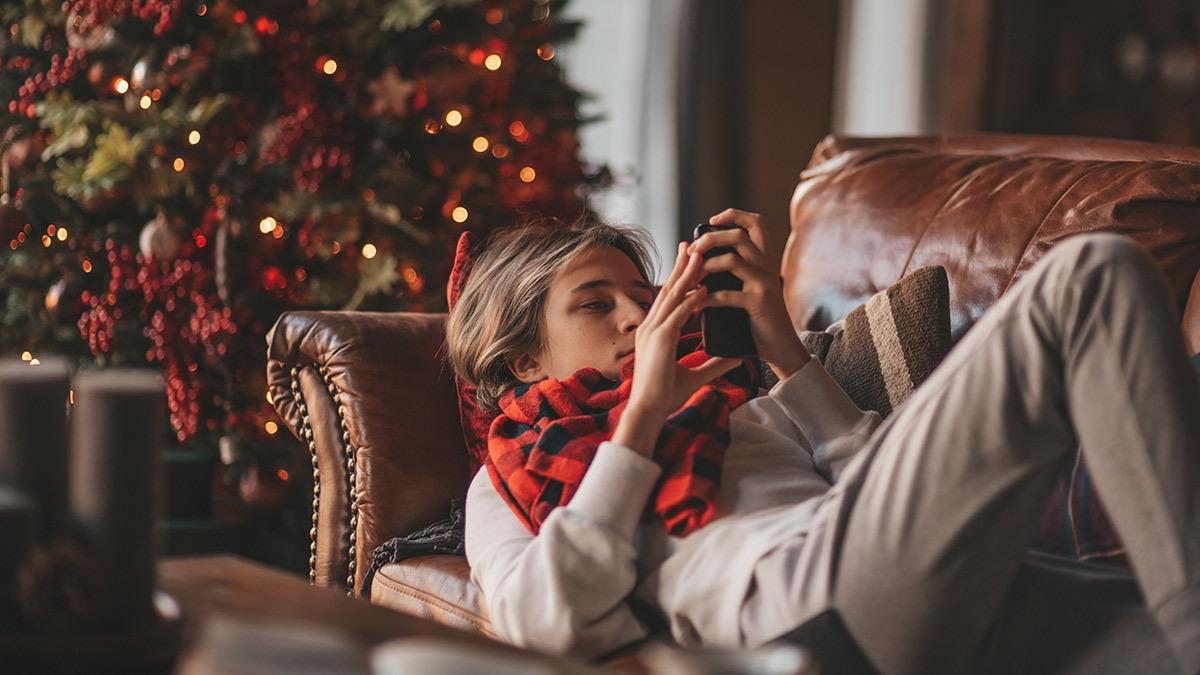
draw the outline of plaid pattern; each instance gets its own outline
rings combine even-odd
[[[608,380],[595,369],[583,369],[564,381],[549,379],[516,387],[500,399],[501,415],[494,420],[489,431],[487,469],[496,489],[524,525],[535,534],[554,508],[570,503],[601,442],[610,439],[627,404],[631,388],[634,358],[623,363],[619,381]],[[757,371],[748,362],[699,389],[668,419],[656,443],[653,458],[664,470],[652,496],[652,510],[672,536],[685,536],[712,520],[719,490],[724,454],[730,440],[729,413],[756,394],[759,382]],[[680,364],[693,368],[710,358],[699,346],[699,335],[689,335],[680,340]]]

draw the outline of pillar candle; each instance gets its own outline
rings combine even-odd
[[[75,380],[75,408],[71,427],[71,508],[95,560],[101,580],[100,619],[109,624],[142,624],[153,617],[152,596],[155,584],[154,559],[157,552],[156,533],[160,501],[160,442],[162,430],[164,388],[158,376],[149,370],[113,369],[83,373]]]
[[[34,544],[35,534],[34,503],[15,488],[0,486],[0,634],[18,628],[20,621],[20,615],[17,598],[18,572]]]
[[[15,487],[25,493],[33,502],[39,525],[38,539],[45,541],[62,533],[68,505],[67,428],[66,408],[68,403],[70,367],[63,358],[47,358],[37,365],[14,359],[0,360],[0,484]]]

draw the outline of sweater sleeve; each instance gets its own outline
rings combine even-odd
[[[638,521],[661,471],[655,462],[621,445],[605,442],[600,446],[571,503],[550,513],[535,537],[521,524],[495,489],[485,471],[479,471],[469,488],[466,506],[465,547],[473,581],[481,587],[493,627],[500,636],[514,644],[553,653],[597,657],[646,636],[646,630],[637,619],[626,600],[637,584],[635,534]]]
[[[816,358],[812,358],[800,369],[774,386],[767,395],[776,401],[807,441],[812,450],[815,466],[831,483],[835,483],[846,466],[863,446],[882,420],[878,413],[859,409]]]

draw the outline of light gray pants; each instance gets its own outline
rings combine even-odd
[[[1127,549],[1146,605],[1185,673],[1200,673],[1200,393],[1184,353],[1178,318],[1160,275],[1145,251],[1114,235],[1086,235],[1059,244],[1021,280],[974,326],[935,372],[876,433],[834,489],[840,496],[832,536],[831,601],[872,662],[884,673],[978,673],[990,633],[1015,605],[1012,601],[1034,524],[1068,456],[1081,443],[1099,493]]]

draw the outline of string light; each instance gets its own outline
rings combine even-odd
[[[553,59],[556,53],[554,47],[548,43],[537,48],[537,53],[538,57],[545,61],[549,61]]]
[[[197,130],[192,130],[188,136],[188,140],[189,144],[194,145],[198,144],[201,139],[201,133]]]
[[[441,126],[439,122],[435,119],[430,118],[426,121],[424,126],[427,133],[431,135],[437,134],[440,130]]]
[[[64,241],[68,238],[69,234],[67,228],[63,227],[58,229],[56,236],[59,241]]]
[[[275,227],[271,231],[272,236],[276,239],[280,239],[284,236],[285,230],[284,226],[280,223],[276,223]]]
[[[32,358],[29,362],[30,367],[31,366],[36,366],[40,365],[40,361],[36,358]]]
[[[124,77],[116,77],[113,82],[113,90],[119,94],[123,94],[127,92],[129,88],[129,83]]]
[[[139,102],[139,106],[143,109],[147,109],[152,105],[152,100],[149,94],[143,94]]]
[[[263,425],[268,435],[275,435],[278,431],[278,424],[273,421],[269,420]]]
[[[56,230],[56,226],[53,224],[49,224],[47,227],[47,234],[52,236],[55,234]]]
[[[368,243],[363,246],[362,251],[362,256],[367,259],[371,259],[375,257],[377,253],[377,249],[376,246],[370,243]]]
[[[281,481],[286,482],[289,480],[289,475],[286,470],[281,468],[277,471],[277,475]]]
[[[31,352],[27,351],[23,351],[21,357],[22,360],[28,362],[33,358]]]
[[[491,54],[484,60],[484,67],[491,71],[495,71],[500,69],[502,65],[502,59],[500,55],[496,54]]]
[[[463,223],[469,218],[469,212],[465,207],[459,206],[452,211],[452,219],[457,223]]]
[[[275,229],[277,222],[273,217],[267,216],[262,219],[259,224],[260,233],[269,234]]]
[[[52,238],[48,235],[43,235],[42,240],[43,246],[47,248],[52,244]]]
[[[317,68],[326,75],[332,75],[337,71],[338,65],[334,59],[322,56],[324,57],[319,58],[317,62]]]
[[[342,247],[339,241],[334,241],[331,247],[332,254],[336,255],[336,254],[340,253]]]
[[[509,155],[509,149],[505,144],[496,143],[492,148],[492,153],[494,157],[501,159]]]
[[[201,3],[197,9],[198,16],[204,16],[207,12],[207,5]]]
[[[503,10],[497,8],[493,8],[486,11],[485,18],[486,22],[491,25],[497,25],[503,18]]]
[[[81,263],[81,267],[84,273],[90,273],[92,270],[92,264],[90,260],[86,258],[84,258]]]
[[[474,139],[472,145],[473,149],[477,152],[481,153],[486,151],[489,147],[489,143],[487,139],[483,136],[479,136]]]
[[[463,116],[461,112],[457,110],[450,110],[445,116],[445,120],[448,125],[454,127],[458,126],[463,121]]]
[[[521,169],[519,175],[521,180],[526,183],[530,183],[534,181],[536,177],[536,172],[531,166],[526,166]]]
[[[162,95],[161,89],[155,88],[149,92],[151,97],[153,101],[159,101]]]
[[[183,172],[185,165],[185,161],[180,157],[176,157],[173,162],[173,167],[176,172]]]

